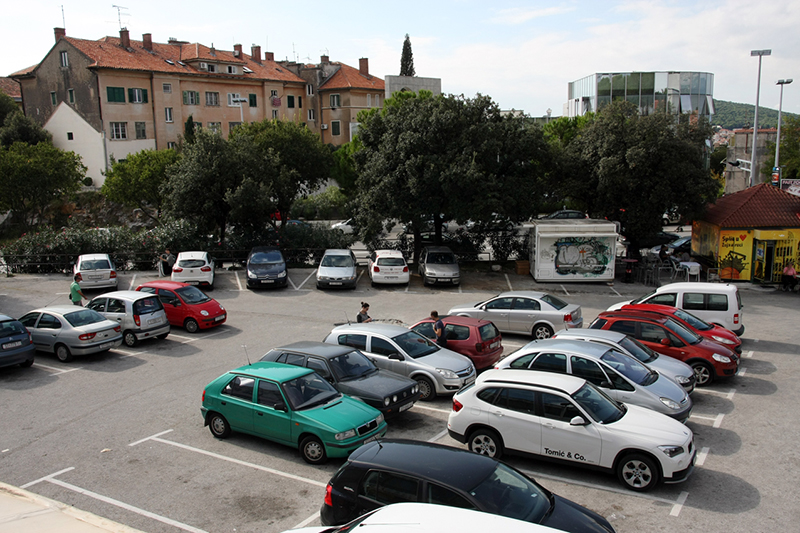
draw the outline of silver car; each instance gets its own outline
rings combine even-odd
[[[353,252],[348,249],[327,249],[324,253],[316,274],[316,285],[318,289],[329,288],[346,288],[355,289],[357,284],[357,261]]]
[[[120,346],[122,342],[121,326],[115,322],[107,319],[93,310],[70,305],[41,308],[31,311],[18,320],[28,329],[37,350],[55,354],[61,362],[70,362],[75,355],[85,355],[107,351],[112,348]]]
[[[425,337],[402,326],[376,323],[362,323],[345,325],[334,328],[323,342],[333,344],[347,345],[360,350],[379,368],[389,370],[416,380],[419,385],[421,400],[433,400],[437,395],[452,394],[461,388],[474,382],[476,377],[476,371],[470,359],[462,355],[440,347]]]
[[[689,395],[694,391],[696,383],[694,372],[691,366],[675,358],[655,352],[634,338],[617,331],[586,328],[578,330],[562,330],[555,333],[554,338],[558,338],[594,342],[612,348],[629,355],[657,371],[661,374],[672,379],[682,386]]]
[[[499,362],[496,369],[525,369],[573,375],[585,379],[599,387],[615,400],[651,409],[683,422],[689,418],[692,408],[692,402],[687,393],[674,381],[661,375],[632,357],[614,349],[593,342],[556,339],[534,340]]]
[[[429,284],[444,283],[455,285],[459,285],[460,281],[460,271],[457,259],[455,255],[450,248],[442,246],[427,246],[421,252],[419,262],[418,271],[425,285]]]
[[[108,254],[84,254],[79,257],[73,268],[73,274],[78,275],[78,283],[81,289],[87,289],[109,287],[117,288],[118,284],[117,273],[113,262]]]
[[[545,339],[551,337],[556,330],[567,328],[581,328],[583,324],[581,308],[578,304],[569,304],[554,296],[540,291],[514,291],[502,293],[485,301],[452,307],[447,314],[490,320],[501,332],[532,335],[535,339]]]
[[[87,304],[87,308],[94,310],[110,320],[114,321],[122,328],[123,340],[127,346],[133,347],[141,340],[149,338],[165,339],[170,331],[170,325],[163,306],[158,296],[147,292],[133,291],[117,291],[104,294],[93,299]]]

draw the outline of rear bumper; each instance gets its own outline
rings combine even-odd
[[[117,337],[90,344],[82,344],[71,346],[73,345],[68,346],[70,351],[74,355],[87,355],[103,351],[121,346],[122,340],[122,336],[120,333]]]
[[[159,335],[166,334],[170,332],[170,325],[168,321],[165,324],[157,326],[157,327],[144,330],[137,330],[133,331],[137,339],[140,340],[155,337]]]
[[[27,346],[21,347],[18,349],[11,350],[0,354],[0,367],[10,366],[26,362],[34,359],[36,349],[34,344],[31,343]]]

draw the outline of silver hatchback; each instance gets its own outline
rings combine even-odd
[[[443,283],[455,285],[459,285],[460,281],[460,271],[457,259],[455,255],[450,248],[442,246],[427,246],[421,251],[418,268],[419,275],[421,276],[425,285],[430,284]]]
[[[151,338],[165,339],[170,331],[170,325],[163,306],[158,296],[146,292],[134,291],[117,291],[104,294],[93,299],[87,304],[87,308],[94,310],[109,319],[118,323],[122,329],[123,340],[127,346],[134,347],[140,340]]]

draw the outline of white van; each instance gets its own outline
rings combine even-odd
[[[717,324],[730,330],[737,335],[741,336],[745,329],[743,322],[743,308],[738,288],[732,284],[709,283],[703,282],[681,282],[661,286],[652,292],[634,300],[617,303],[608,308],[608,311],[615,311],[628,304],[657,304],[673,306],[689,312],[707,322]]]

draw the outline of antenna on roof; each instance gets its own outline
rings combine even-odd
[[[241,345],[241,346],[244,350],[248,364],[249,367],[251,364],[247,350],[247,346],[245,345]]]
[[[122,10],[126,10],[129,8],[122,6],[116,5],[112,5],[112,7],[117,9],[118,13],[118,21],[120,29],[122,31],[123,27],[121,23],[121,12]]]
[[[65,28],[66,28],[65,21],[64,11],[63,4],[61,5],[62,17],[62,27]]]

